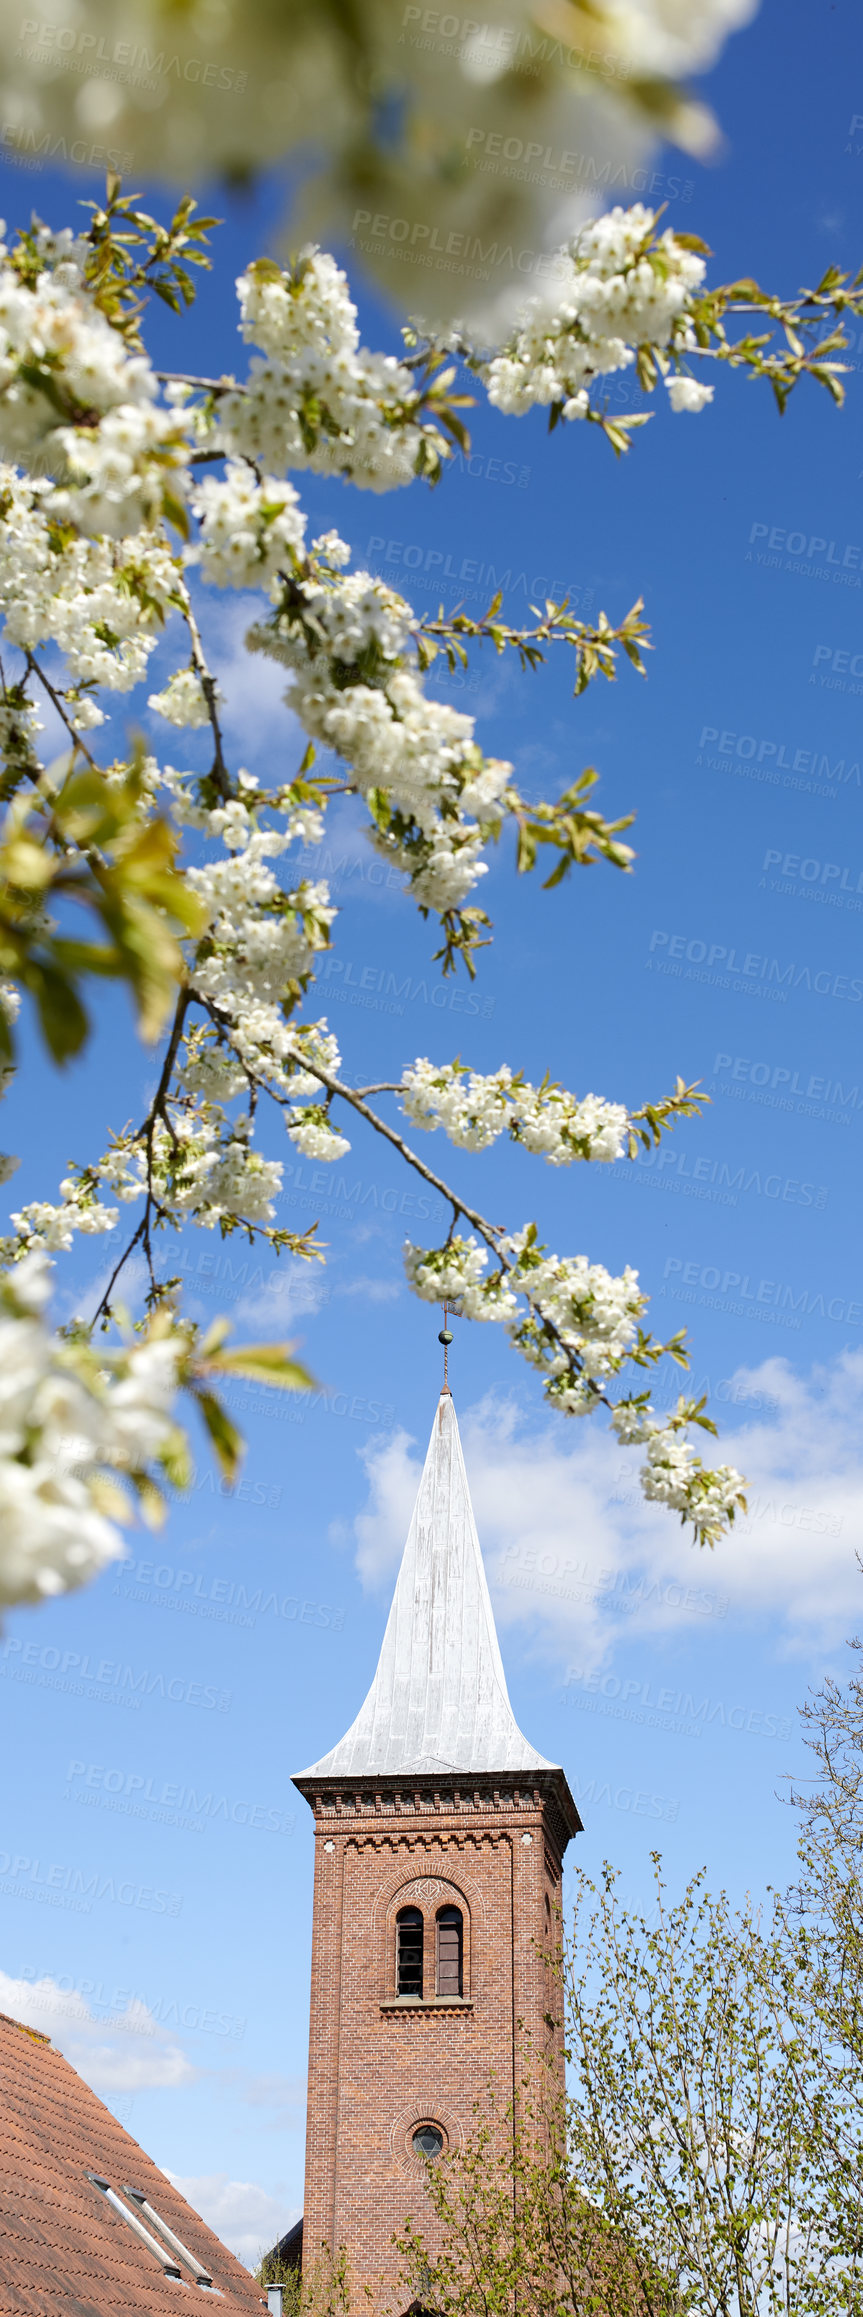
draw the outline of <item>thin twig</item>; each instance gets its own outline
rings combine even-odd
[[[223,796],[229,800],[232,794],[230,776],[224,757],[222,736],[216,700],[216,682],[207,664],[197,623],[187,592],[183,613],[188,627],[192,645],[192,657],[205,699],[214,740],[215,751],[211,777],[215,778]]]
[[[110,1296],[116,1281],[125,1265],[131,1256],[136,1245],[144,1237],[145,1217],[142,1217],[133,1236],[116,1264],[89,1326],[94,1327],[100,1317],[104,1315],[107,1320],[110,1316]]]
[[[86,744],[77,731],[66,712],[62,699],[30,651],[26,653],[27,667],[39,680],[52,702],[75,745],[80,750],[94,770],[100,769]]]
[[[171,1031],[156,1091],[148,1114],[132,1138],[133,1144],[143,1140],[146,1148],[147,1185],[145,1211],[127,1247],[117,1263],[90,1324],[94,1327],[101,1316],[110,1317],[110,1295],[117,1278],[139,1241],[144,1245],[152,1288],[156,1288],[150,1232],[152,1210],[154,1206],[159,1214],[168,1214],[155,1199],[152,1187],[153,1147],[157,1117],[161,1117],[176,1148],[178,1141],[167,1107],[167,1095],[191,995],[189,988],[182,988],[179,992]]]
[[[160,383],[175,383],[185,385],[193,389],[221,394],[232,392],[246,393],[248,389],[232,378],[213,379],[184,373],[158,370],[155,374]]]

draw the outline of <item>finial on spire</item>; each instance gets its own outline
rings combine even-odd
[[[448,1374],[448,1350],[454,1339],[446,1324],[448,1307],[446,1299],[443,1304],[444,1328],[440,1331],[438,1339],[444,1350],[444,1366],[443,1393],[449,1395]]]

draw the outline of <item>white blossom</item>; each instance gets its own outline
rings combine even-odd
[[[577,1160],[612,1161],[624,1154],[630,1115],[622,1105],[607,1102],[591,1094],[580,1101],[560,1087],[547,1083],[536,1089],[504,1065],[492,1075],[479,1074],[458,1063],[436,1066],[422,1057],[406,1067],[402,1075],[403,1107],[414,1123],[431,1130],[441,1124],[455,1146],[476,1151],[486,1148],[505,1130],[528,1150],[559,1166]]]
[[[104,1207],[94,1200],[81,1201],[74,1195],[77,1185],[61,1185],[61,1190],[70,1192],[59,1205],[46,1201],[32,1202],[11,1216],[22,1253],[39,1246],[50,1252],[70,1250],[76,1232],[86,1235],[100,1235],[115,1229],[118,1218],[118,1209]]]
[[[102,1487],[107,1474],[139,1471],[164,1450],[173,1430],[171,1406],[176,1389],[180,1345],[170,1338],[131,1346],[106,1373],[85,1365],[71,1348],[52,1336],[44,1321],[51,1271],[44,1253],[29,1254],[7,1281],[0,1280],[0,1605],[38,1601],[82,1585],[124,1550],[120,1529],[103,1508]]]
[[[319,1105],[309,1105],[306,1110],[286,1119],[287,1131],[296,1148],[306,1157],[315,1161],[332,1162],[346,1155],[351,1144],[331,1126],[327,1112]]]
[[[467,1240],[455,1234],[441,1250],[423,1250],[407,1242],[403,1253],[408,1282],[418,1296],[427,1301],[457,1303],[464,1317],[479,1320],[509,1321],[518,1310],[517,1299],[499,1272],[486,1279],[490,1251],[474,1239]]]
[[[54,479],[51,510],[89,534],[120,538],[161,520],[168,474],[177,490],[188,455],[183,427],[174,412],[158,405],[156,380],[145,355],[131,351],[86,290],[77,249],[48,264],[31,289],[10,265],[0,265],[0,454]],[[57,254],[45,243],[46,260]]]
[[[277,474],[304,467],[323,474],[345,474],[357,487],[382,492],[413,481],[421,453],[435,461],[447,455],[446,439],[434,426],[416,419],[417,395],[411,372],[393,356],[375,355],[360,347],[356,314],[345,276],[332,257],[309,245],[289,272],[279,273],[270,265],[254,266],[238,281],[243,337],[265,351],[254,358],[244,388],[219,395],[212,427],[216,444]]]
[[[669,228],[650,252],[656,213],[639,203],[627,210],[620,207],[582,226],[561,258],[561,264],[545,295],[532,300],[511,342],[488,362],[485,373],[490,402],[504,412],[518,415],[537,405],[560,404],[565,418],[584,418],[588,405],[587,388],[593,379],[633,366],[639,345],[663,350],[678,343],[689,345],[686,317],[705,270],[704,259],[680,244]],[[700,390],[701,401],[675,400],[672,381],[668,384],[673,407],[699,408],[713,390]]]
[[[644,1444],[647,1458],[639,1476],[646,1500],[662,1503],[692,1523],[698,1540],[712,1545],[743,1505],[743,1478],[735,1468],[724,1464],[708,1469],[685,1436],[686,1426],[695,1419],[692,1407],[681,1397],[673,1415],[664,1422],[658,1418],[648,1402],[621,1402],[611,1411],[611,1424],[622,1445]]]
[[[713,399],[714,389],[711,385],[702,383],[685,374],[668,376],[666,384],[672,409],[675,413],[686,412],[697,413]]]
[[[140,680],[159,637],[160,622],[178,591],[179,567],[161,534],[142,534],[122,540],[69,537],[53,521],[51,486],[40,476],[21,479],[10,466],[0,466],[0,607],[9,641],[27,651],[51,641],[66,655],[69,677],[76,682],[95,681],[111,690],[128,690]],[[76,720],[82,728],[103,720],[97,703],[78,702]]]
[[[180,727],[200,727],[209,721],[209,709],[199,676],[193,668],[187,668],[175,672],[162,692],[149,695],[148,705],[173,725]]]
[[[187,563],[200,565],[204,579],[218,586],[274,588],[280,573],[292,566],[304,547],[305,519],[292,484],[267,476],[258,481],[247,463],[229,459],[223,480],[208,476],[192,491],[192,506],[201,526],[198,540],[187,553]]]
[[[320,563],[316,573],[305,577],[267,627],[254,626],[246,641],[286,665],[294,677],[287,701],[310,737],[347,759],[361,793],[385,791],[400,825],[374,826],[373,843],[407,874],[418,905],[442,911],[460,907],[487,868],[481,857],[485,829],[471,814],[481,812],[486,831],[500,825],[512,767],[507,762],[484,758],[474,739],[474,719],[446,703],[427,698],[415,671],[400,657],[416,617],[401,597],[367,573],[348,574]]]

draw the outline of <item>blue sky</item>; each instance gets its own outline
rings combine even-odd
[[[678,1070],[712,1092],[705,1120],[681,1129],[657,1163],[555,1172],[513,1150],[467,1159],[428,1139],[421,1149],[495,1217],[536,1218],[552,1247],[639,1269],[657,1330],[689,1326],[695,1385],[710,1392],[726,1452],[751,1475],[752,1518],[732,1543],[698,1556],[669,1517],[635,1502],[634,1461],[599,1434],[546,1417],[537,1386],[495,1329],[457,1325],[451,1371],[515,1712],[535,1744],[565,1766],[585,1820],[581,1862],[617,1861],[633,1898],[647,1894],[650,1850],[661,1847],[675,1885],[700,1865],[737,1895],[790,1873],[794,1831],[783,1782],[802,1762],[794,1709],[857,1627],[863,1482],[856,1443],[863,1350],[863,1290],[857,1233],[863,1071],[862,566],[859,330],[843,415],[809,387],[780,421],[766,390],[727,376],[698,420],[661,411],[619,466],[596,433],[475,411],[470,471],[381,500],[314,480],[302,491],[316,531],[336,523],[362,559],[425,606],[505,582],[511,620],[546,587],[617,619],[643,593],[655,647],[646,683],[629,671],[574,703],[565,655],[530,679],[479,655],[460,699],[534,794],[551,794],[593,762],[607,812],[637,809],[635,874],[595,867],[546,896],[502,847],[486,885],[497,932],[474,987],[440,983],[429,938],[343,811],[310,868],[329,876],[342,915],[321,1001],[356,1077],[392,1076],[414,1055],[516,1065],[634,1105],[669,1088]],[[236,1399],[249,1447],[240,1493],[221,1490],[202,1451],[194,1489],[158,1541],[135,1531],[128,1561],[78,1597],[8,1617],[0,1658],[5,1801],[0,1839],[0,2008],[21,2008],[21,1983],[53,1982],[36,2013],[135,2133],[249,2260],[301,2208],[311,1890],[311,1816],[289,1783],[352,1719],[372,1672],[440,1378],[437,1316],[403,1289],[400,1242],[442,1236],[416,1182],[364,1131],[334,1169],[287,1162],[280,1221],[319,1221],[331,1255],[325,1274],[273,1266],[190,1232],[179,1255],[192,1312],[225,1311],[247,1335],[295,1333],[324,1392],[300,1403]],[[770,0],[709,80],[726,147],[711,170],[663,157],[694,190],[668,217],[709,240],[714,279],[750,272],[785,291],[859,255],[863,93],[851,0],[820,11]],[[153,1065],[133,1044],[124,1000],[109,995],[98,1037],[60,1082],[35,1049],[8,1109],[6,1138],[23,1156],[12,1199],[53,1196],[61,1172],[139,1111]],[[288,776],[300,752],[275,672],[241,651],[248,607],[226,596],[208,604],[238,760]],[[244,200],[212,196],[226,220],[196,314],[194,364],[211,371],[237,361],[232,278],[276,241],[283,189],[269,182]],[[6,165],[3,204],[10,223],[34,206],[58,224],[93,185]],[[98,1260],[86,1245],[57,1267],[62,1309],[89,1291]],[[362,291],[365,341],[394,346],[394,318]],[[180,361],[177,325],[158,314],[153,343],[163,361]],[[119,712],[146,718],[145,689]]]

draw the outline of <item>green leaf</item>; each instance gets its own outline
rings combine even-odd
[[[315,1388],[315,1380],[302,1365],[289,1357],[293,1347],[283,1343],[266,1343],[254,1345],[243,1345],[209,1355],[206,1364],[206,1372],[246,1378],[276,1388],[301,1391]]]
[[[233,1480],[238,1472],[244,1448],[242,1437],[215,1395],[204,1390],[199,1390],[194,1394],[219,1464],[226,1477]]]
[[[62,1064],[80,1051],[87,1037],[88,1017],[71,980],[50,965],[33,963],[24,977],[37,1005],[43,1036],[53,1059]]]

